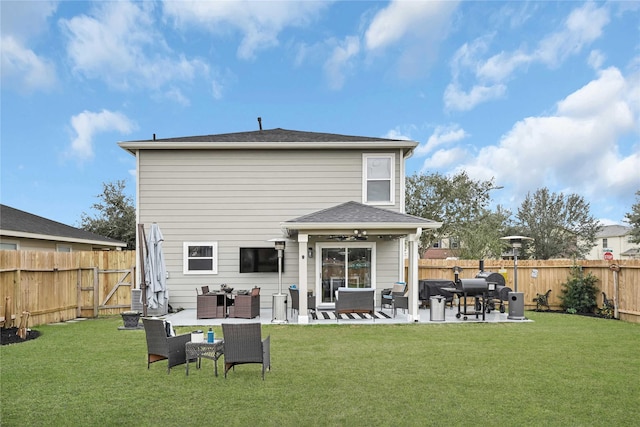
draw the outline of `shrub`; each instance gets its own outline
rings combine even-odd
[[[571,268],[571,272],[567,282],[562,284],[561,294],[559,297],[562,302],[561,307],[570,313],[593,313],[597,306],[596,297],[598,290],[596,286],[598,279],[590,273],[585,275],[581,266],[575,265]]]
[[[610,300],[606,298],[606,294],[605,296],[603,292],[604,302],[603,307],[598,310],[599,314],[604,317],[610,319],[614,318],[615,310],[615,306]]]

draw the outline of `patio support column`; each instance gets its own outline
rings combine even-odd
[[[308,286],[307,281],[307,267],[308,263],[307,256],[307,252],[308,234],[298,233],[298,255],[299,265],[298,269],[299,273],[298,283],[299,291],[299,301],[298,320],[298,324],[309,324],[307,293]]]
[[[409,307],[409,313],[408,318],[409,322],[418,322],[420,319],[418,305],[419,305],[418,284],[418,257],[419,239],[421,232],[419,228],[415,234],[409,234],[408,238],[409,242],[408,261],[408,275],[409,299],[408,303]]]

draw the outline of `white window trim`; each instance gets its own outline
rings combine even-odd
[[[64,244],[56,244],[56,252],[60,252],[69,253],[73,252],[73,248],[72,245]]]
[[[343,242],[338,241],[334,242],[320,242],[316,243],[315,253],[319,255],[316,256],[316,272],[318,272],[315,286],[316,292],[320,292],[322,284],[322,249],[327,248],[338,248],[342,247],[349,248],[366,248],[371,249],[371,289],[377,290],[377,244],[374,242]],[[347,278],[345,275],[345,281]]]
[[[364,204],[375,205],[385,205],[383,206],[395,205],[395,186],[396,182],[395,171],[395,163],[396,153],[363,153],[362,158],[362,199]],[[390,201],[368,201],[367,196],[367,189],[369,181],[367,177],[367,162],[369,158],[386,158],[390,159]]]
[[[183,242],[183,274],[188,275],[205,275],[218,274],[218,242]],[[188,253],[188,246],[212,246],[212,270],[189,270],[188,265],[189,258]]]

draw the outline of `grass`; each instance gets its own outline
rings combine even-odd
[[[202,370],[191,369],[187,378],[183,366],[175,367],[168,376],[165,362],[154,363],[147,371],[144,331],[118,331],[123,322],[119,316],[35,328],[43,334],[33,341],[0,347],[0,425],[5,426],[44,425],[77,426],[97,425],[106,426],[209,425],[220,422],[233,426],[410,426],[475,424],[509,426],[543,425],[578,426],[636,426],[640,417],[640,325],[587,317],[527,312],[534,322],[492,324],[334,325],[263,325],[263,334],[271,334],[272,370],[262,382],[259,365],[243,365],[230,372],[228,378],[213,376],[212,362],[204,359]],[[180,334],[193,328],[178,328]]]

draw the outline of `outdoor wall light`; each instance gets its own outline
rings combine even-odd
[[[308,249],[308,258],[313,258],[313,249],[314,248],[310,247]]]

